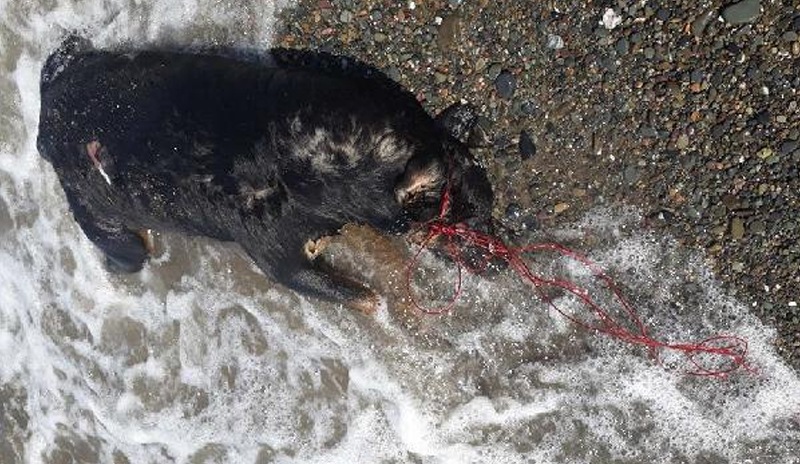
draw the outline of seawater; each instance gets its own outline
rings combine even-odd
[[[699,340],[718,333],[734,333],[750,341],[749,362],[758,370],[721,380],[689,376],[684,358],[663,352],[658,363],[645,351],[578,329],[537,300],[533,291],[508,271],[492,277],[465,277],[465,293],[453,312],[411,329],[393,319],[386,304],[374,318],[302,298],[268,282],[234,246],[178,237],[161,237],[162,252],[140,275],[119,277],[105,273],[100,256],[72,219],[52,168],[38,156],[35,146],[39,108],[38,77],[42,62],[68,31],[81,31],[101,47],[177,44],[189,47],[211,44],[263,49],[271,43],[276,11],[286,5],[267,1],[149,0],[0,0],[0,369],[0,462],[63,463],[362,463],[796,463],[800,454],[800,378],[775,354],[775,330],[760,323],[743,304],[727,295],[699,256],[680,248],[672,239],[643,231],[636,210],[597,210],[566,228],[546,232],[557,240],[580,244],[590,256],[616,276],[655,336],[668,341]],[[456,277],[453,267],[425,255],[420,289],[442,295]],[[584,270],[554,257],[534,258],[533,268],[588,283]],[[558,307],[579,316],[584,310],[571,299],[554,292]]]

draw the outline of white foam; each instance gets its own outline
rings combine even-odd
[[[53,9],[0,0],[0,21],[24,47],[12,75],[0,75],[18,91],[1,102],[20,115],[19,127],[0,146],[0,195],[14,226],[0,242],[0,380],[25,389],[30,436],[26,443],[27,461],[38,462],[67,431],[100,440],[100,462],[111,462],[116,449],[135,462],[161,462],[165,454],[187,463],[203,447],[221,462],[254,462],[258,453],[274,455],[276,462],[352,463],[393,459],[398,462],[580,462],[618,459],[627,462],[669,462],[713,455],[726,462],[766,459],[790,464],[799,446],[800,379],[774,352],[775,330],[763,326],[743,305],[727,296],[700,258],[690,256],[668,239],[639,233],[637,211],[595,211],[582,221],[553,234],[571,243],[588,233],[601,239],[589,257],[625,279],[625,289],[657,337],[667,340],[696,340],[721,332],[740,334],[750,342],[749,360],[760,374],[739,373],[724,381],[686,376],[683,358],[663,353],[663,368],[641,351],[611,339],[584,334],[538,301],[530,288],[508,273],[490,281],[470,276],[464,280],[464,296],[453,314],[436,319],[417,335],[395,325],[383,300],[376,320],[337,307],[312,303],[254,277],[251,271],[230,272],[240,257],[223,246],[168,237],[168,252],[137,277],[121,278],[106,275],[100,257],[71,218],[51,167],[36,154],[35,139],[39,103],[37,85],[40,64],[67,30],[84,30],[100,47],[166,41],[196,45],[217,42],[262,48],[269,43],[274,4],[258,1],[57,1]],[[450,291],[455,271],[425,255],[420,295]],[[533,263],[583,283],[589,281],[580,265],[551,264],[541,256]],[[181,255],[192,263],[178,281],[166,280],[162,268]],[[134,338],[128,350],[112,330],[115,323]],[[581,314],[586,310],[562,297],[558,307]],[[66,314],[74,329],[65,326],[57,314]],[[2,42],[5,55],[12,43]]]

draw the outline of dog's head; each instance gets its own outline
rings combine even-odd
[[[485,169],[479,165],[469,152],[466,144],[461,141],[466,138],[474,126],[477,118],[474,108],[466,105],[454,105],[443,112],[437,119],[441,136],[438,144],[430,149],[411,158],[406,165],[405,171],[395,185],[395,198],[413,221],[424,222],[438,217],[444,193],[449,192],[450,200],[444,220],[451,223],[469,222],[473,226],[487,231],[491,229],[491,221],[493,194]]]

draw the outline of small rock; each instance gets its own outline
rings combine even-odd
[[[495,87],[498,94],[501,98],[507,99],[511,99],[515,93],[516,85],[516,80],[512,73],[506,70],[502,70],[495,80]]]
[[[522,160],[528,160],[536,154],[536,147],[533,141],[527,132],[523,130],[520,134],[519,141],[519,149]]]
[[[644,54],[647,60],[648,59],[649,60],[654,58],[655,54],[655,50],[651,47],[648,47],[644,49]]]
[[[744,237],[745,231],[744,220],[738,217],[734,217],[731,222],[731,234],[732,238],[736,240],[740,240]]]
[[[373,40],[377,43],[383,43],[389,38],[384,34],[379,32],[375,34],[374,33]]]
[[[546,44],[547,48],[557,50],[564,48],[565,43],[562,37],[558,35],[553,34],[549,34],[547,38],[547,42]]]
[[[623,175],[623,180],[626,184],[631,185],[635,184],[640,178],[640,173],[638,168],[634,165],[630,165],[625,168]]]
[[[559,214],[565,211],[570,208],[570,205],[566,203],[562,202],[557,204],[553,207],[553,210],[555,214]]]
[[[607,8],[604,13],[602,18],[601,23],[606,29],[611,30],[617,27],[622,22],[622,18],[611,8]]]
[[[641,136],[645,138],[656,138],[658,135],[658,133],[655,128],[654,128],[650,126],[641,126],[639,130]]]
[[[728,23],[732,25],[739,25],[753,22],[761,13],[761,7],[760,0],[744,0],[731,4],[723,9],[722,14],[723,19]]]
[[[687,134],[681,134],[678,138],[676,142],[676,147],[681,150],[682,150],[686,149],[689,145],[689,138]]]
[[[757,152],[757,156],[761,159],[766,159],[772,156],[773,155],[773,151],[770,147],[765,147],[763,148]]]
[[[749,228],[751,232],[756,234],[763,235],[766,231],[766,225],[763,221],[757,220],[750,224]]]
[[[624,55],[628,53],[629,49],[629,43],[627,39],[623,37],[619,40],[617,42],[615,46],[615,49],[619,55]]]
[[[494,80],[498,77],[501,72],[503,71],[502,66],[500,63],[492,63],[489,67],[487,71],[487,75],[489,79]]]
[[[692,34],[697,37],[701,37],[706,28],[710,21],[716,14],[716,10],[709,10],[699,16],[692,22],[691,27]]]
[[[441,50],[447,50],[453,46],[456,43],[461,31],[461,21],[460,16],[455,13],[444,18],[438,28],[437,44]]]
[[[782,155],[788,155],[794,152],[798,147],[798,141],[792,140],[784,140],[779,147],[779,153]]]
[[[505,213],[505,217],[508,221],[515,222],[521,218],[522,214],[522,209],[520,205],[516,203],[510,203],[507,207]]]
[[[353,18],[353,13],[348,10],[345,10],[340,13],[339,18],[340,22],[345,23],[349,23]]]
[[[659,8],[656,13],[656,16],[659,20],[664,21],[668,21],[671,15],[670,9],[666,8]]]

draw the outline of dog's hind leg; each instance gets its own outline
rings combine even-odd
[[[100,218],[93,214],[78,198],[73,192],[67,191],[67,198],[74,216],[86,236],[99,248],[103,251],[106,257],[106,266],[109,271],[117,273],[132,273],[140,271],[148,258],[148,247],[139,232],[129,229],[120,221],[114,218]]]
[[[302,293],[332,302],[344,304],[365,314],[371,314],[376,311],[380,300],[378,295],[363,284],[355,280],[337,273],[333,267],[321,260],[315,260],[297,268],[287,283],[290,288]]]

